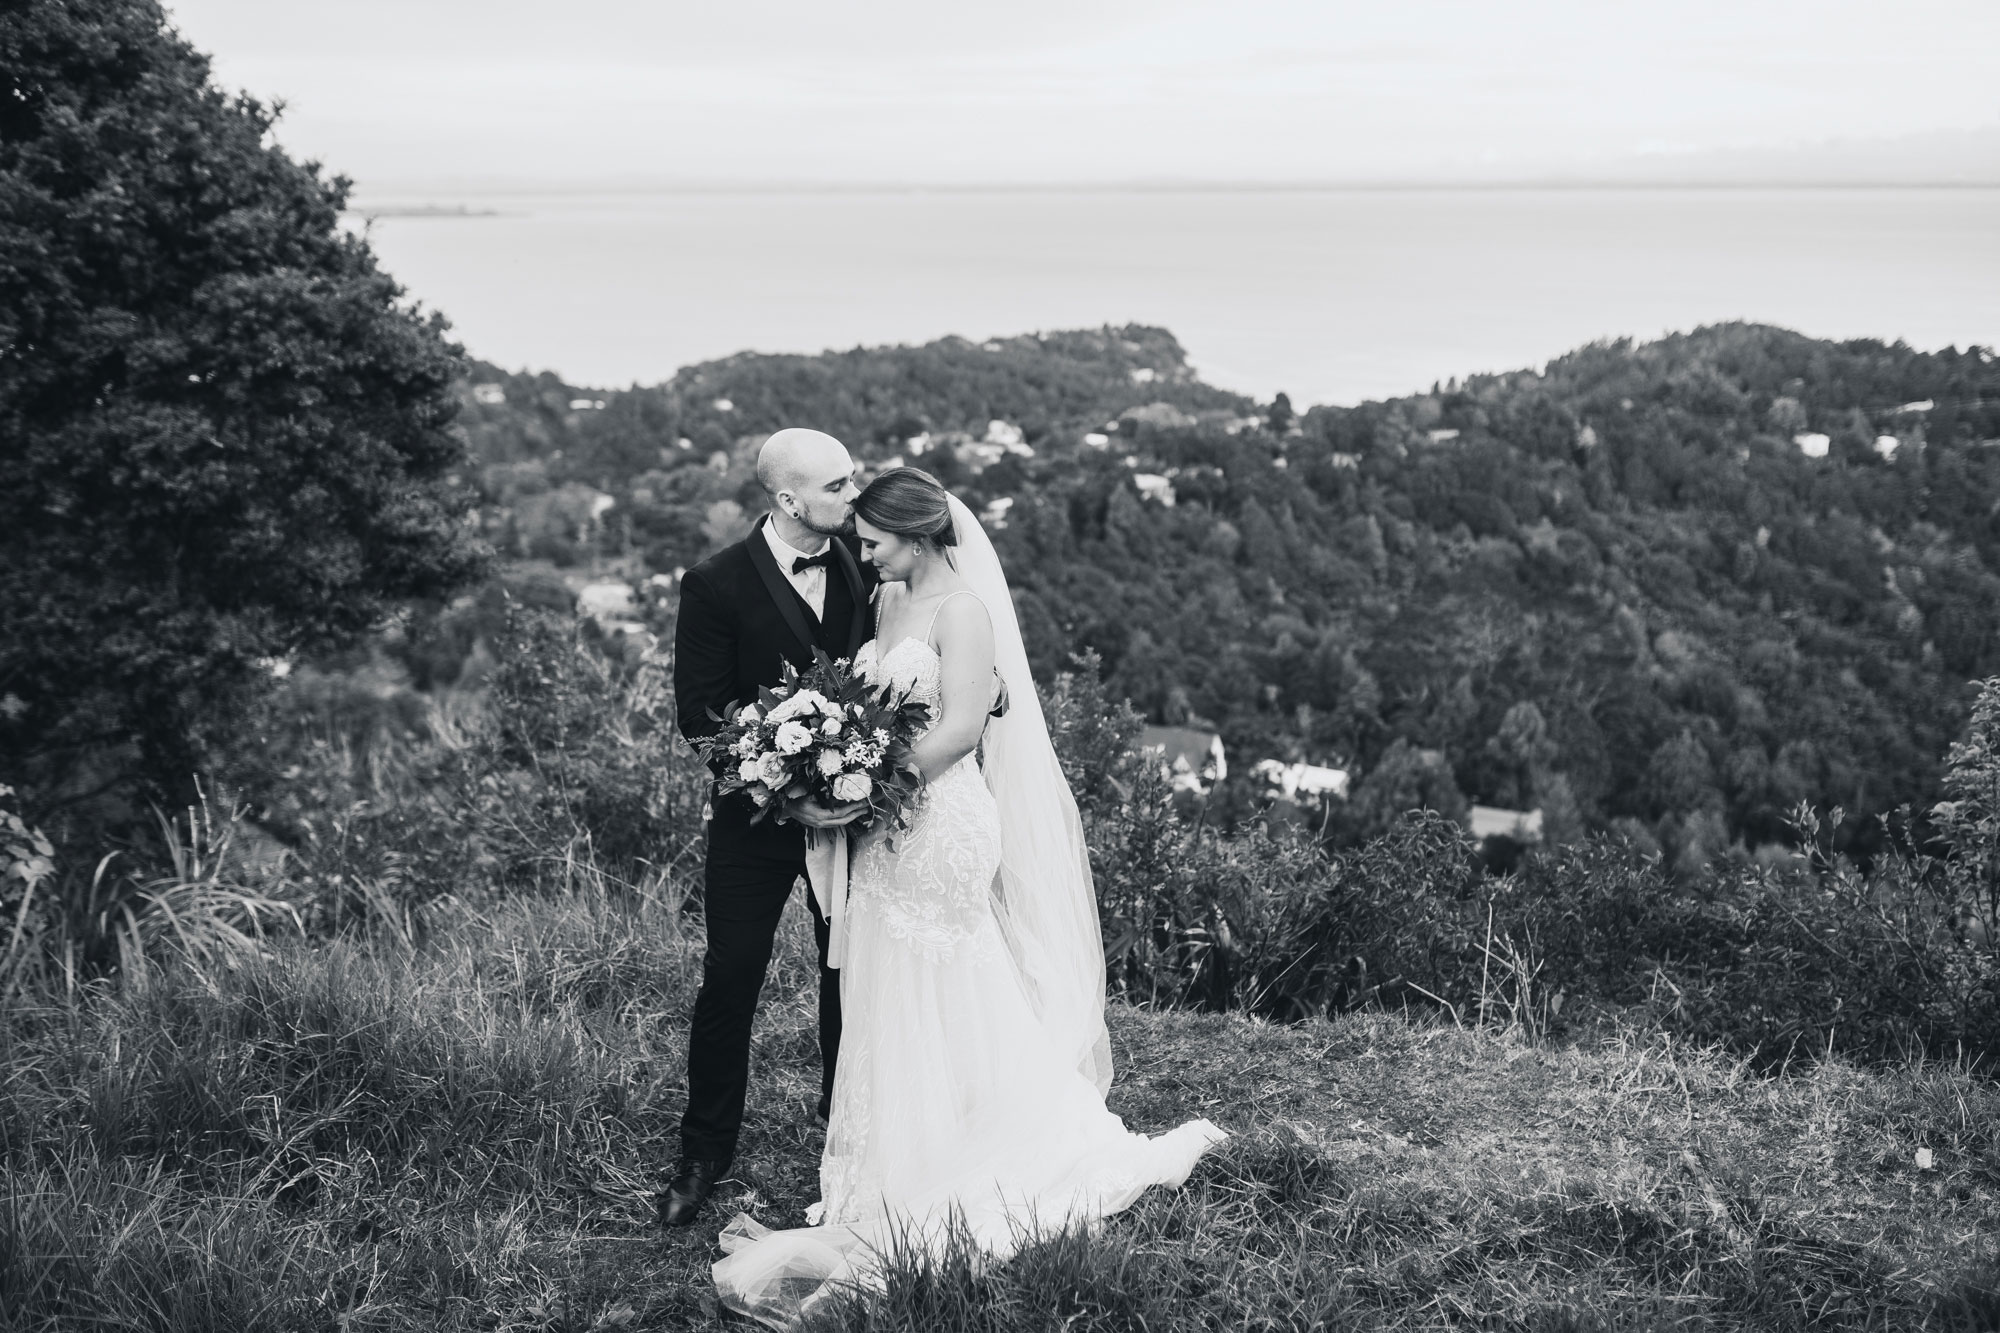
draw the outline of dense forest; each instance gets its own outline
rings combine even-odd
[[[1595,343],[1534,370],[1457,379],[1408,398],[1344,408],[1259,404],[1199,383],[1170,333],[1137,327],[797,357],[745,355],[689,368],[661,386],[604,393],[479,366],[462,394],[488,531],[505,553],[532,564],[670,574],[741,532],[763,503],[748,466],[761,435],[788,423],[834,431],[871,467],[898,458],[930,468],[995,523],[1037,667],[1050,674],[1087,650],[1100,657],[1109,687],[1157,722],[1214,726],[1239,772],[1265,756],[1348,767],[1358,776],[1352,797],[1332,814],[1335,836],[1359,839],[1417,804],[1459,814],[1469,802],[1543,811],[1552,839],[1610,827],[1688,867],[1786,841],[1786,813],[1802,801],[1849,811],[1843,844],[1867,852],[1896,807],[1935,800],[1939,759],[1965,723],[1970,681],[2000,668],[2000,368],[1986,349],[1921,352],[1896,343],[1816,341],[1778,328],[1725,324],[1649,343]],[[1222,793],[1231,816],[1252,807],[1245,783]]]

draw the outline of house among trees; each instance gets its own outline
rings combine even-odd
[[[1280,797],[1290,801],[1328,797],[1345,800],[1349,792],[1351,776],[1346,770],[1297,762],[1288,764],[1275,759],[1264,759],[1255,764],[1255,770]]]
[[[637,599],[633,588],[628,583],[617,581],[604,581],[587,584],[578,593],[576,607],[578,614],[606,625],[631,619],[638,614]]]
[[[1214,732],[1195,728],[1148,726],[1141,733],[1139,751],[1158,756],[1164,773],[1174,790],[1203,794],[1214,784],[1227,777],[1227,766],[1224,747],[1220,735]]]
[[[1526,812],[1475,804],[1471,806],[1468,821],[1469,830],[1474,838],[1482,842],[1494,838],[1504,838],[1525,846],[1538,843],[1542,840],[1543,826],[1543,812],[1539,809]]]
[[[1170,403],[1155,402],[1142,406],[1128,408],[1119,415],[1116,422],[1164,430],[1185,430],[1195,428],[1198,424],[1197,418]]]
[[[1025,432],[1020,426],[1002,419],[990,419],[983,443],[999,447],[1005,453],[1015,454],[1024,457],[1034,457],[1034,449],[1026,443]]]

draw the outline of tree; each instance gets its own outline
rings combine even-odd
[[[1470,804],[1456,785],[1444,755],[1440,751],[1415,748],[1399,736],[1357,786],[1353,797],[1339,814],[1349,837],[1354,840],[1381,835],[1405,813],[1417,809],[1430,809],[1460,823],[1467,821]]]
[[[1502,803],[1529,807],[1535,805],[1550,775],[1550,767],[1558,753],[1558,748],[1549,737],[1546,721],[1540,709],[1529,699],[1510,705],[1495,734],[1487,739],[1484,749],[1488,758],[1496,762],[1507,779],[1502,789],[1494,793]]]
[[[27,0],[0,11],[0,623],[0,779],[20,786],[35,808],[136,779],[159,794],[186,785],[266,673],[259,663],[348,638],[377,622],[396,599],[448,592],[480,564],[450,470],[460,458],[449,388],[460,361],[441,318],[411,309],[364,242],[338,225],[348,183],[293,161],[267,140],[276,112],[212,86],[206,60],[174,34],[155,0]]]
[[[1661,814],[1683,815],[1721,805],[1720,796],[1716,788],[1712,761],[1706,749],[1685,727],[1679,734],[1657,746],[1650,758],[1644,780],[1645,794],[1653,810]]]
[[[1297,419],[1295,411],[1287,393],[1279,392],[1276,396],[1268,413],[1267,423],[1272,433],[1283,436],[1292,428]]]

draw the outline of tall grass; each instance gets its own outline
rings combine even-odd
[[[1867,875],[1823,857],[1682,886],[1621,843],[1589,842],[1491,877],[1454,826],[1420,815],[1363,848],[1331,855],[1307,837],[1249,829],[1230,837],[1181,814],[1130,746],[1136,723],[1082,671],[1055,684],[1049,713],[1086,817],[1105,918],[1119,1058],[1113,1108],[1146,1131],[1206,1113],[1236,1134],[1190,1181],[1099,1230],[1039,1238],[999,1268],[966,1253],[898,1258],[886,1293],[828,1311],[825,1327],[880,1330],[2000,1328],[1993,1236],[2000,1231],[2000,1093],[1977,1072],[1999,1007],[1991,955],[1957,907],[1990,860],[1907,861]],[[511,621],[508,662],[479,694],[394,697],[306,674],[267,755],[232,775],[264,801],[254,826],[233,803],[162,821],[147,854],[58,867],[23,826],[0,822],[8,938],[0,1052],[0,1329],[583,1329],[719,1327],[707,1276],[716,1226],[737,1207],[791,1226],[818,1194],[813,950],[798,913],[787,918],[757,1034],[750,1118],[734,1175],[704,1226],[663,1238],[653,1227],[651,1193],[673,1158],[701,927],[689,907],[704,776],[672,739],[659,661],[618,665],[554,620]],[[1998,828],[1966,783],[1963,827]]]
[[[293,936],[212,972],[168,960],[74,998],[53,994],[8,1012],[0,1057],[0,1329],[721,1329],[707,1273],[718,1225],[739,1208],[774,1226],[796,1225],[817,1193],[812,945],[799,913],[788,919],[757,1035],[749,1119],[740,1160],[703,1226],[668,1236],[652,1226],[651,1193],[672,1158],[697,941],[677,900],[587,881],[484,911],[450,906],[414,946],[385,933],[316,944]],[[1565,1050],[1499,1034],[1366,1014],[1279,1024],[1117,1007],[1111,1015],[1120,1073],[1112,1105],[1133,1127],[1156,1132],[1197,1113],[1218,1117],[1235,1135],[1179,1192],[1158,1191],[1102,1228],[1038,1238],[1001,1267],[966,1253],[896,1259],[886,1292],[829,1310],[819,1328],[909,1331],[1539,1328],[1990,1329],[2000,1204],[2000,1091],[1944,1064],[1872,1072],[1832,1061],[1785,1079],[1758,1079],[1743,1062],[1640,1036]]]
[[[0,1056],[0,1152],[8,1177],[0,1215],[0,1308],[34,1321],[7,1326],[318,1327],[410,1327],[434,1316],[442,1326],[481,1327],[492,1309],[534,1304],[532,1251],[587,1263],[590,1238],[608,1224],[630,1244],[644,1236],[656,1174],[672,1154],[686,1013],[699,960],[677,897],[631,896],[585,881],[558,895],[482,911],[441,908],[420,947],[383,932],[314,944],[292,937],[217,969],[166,960],[70,999],[49,993],[9,1010]],[[791,938],[773,978],[780,993],[802,992],[809,976],[804,946]]]

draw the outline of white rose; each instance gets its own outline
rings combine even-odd
[[[789,772],[782,758],[774,754],[766,754],[759,760],[758,779],[773,787],[781,787],[789,780]]]
[[[774,740],[777,751],[783,755],[796,754],[810,747],[812,740],[811,732],[801,723],[794,721],[786,721],[778,727]]]
[[[781,700],[771,708],[767,715],[768,721],[779,722],[790,718],[802,710],[798,696],[793,696]]]
[[[836,717],[828,717],[820,728],[822,735],[829,737],[837,737],[841,734],[842,728],[841,718]]]
[[[820,752],[817,758],[817,766],[821,776],[832,777],[839,774],[844,765],[844,759],[839,751],[829,749]]]
[[[756,724],[761,718],[761,714],[756,704],[752,703],[743,707],[736,716],[736,721],[740,724],[748,726]]]
[[[845,802],[866,800],[874,788],[872,781],[866,773],[847,773],[836,778],[832,785],[832,794],[837,801]]]
[[[739,765],[737,773],[739,780],[748,783],[754,783],[760,779],[762,772],[762,766],[759,760],[752,758],[746,758]]]

